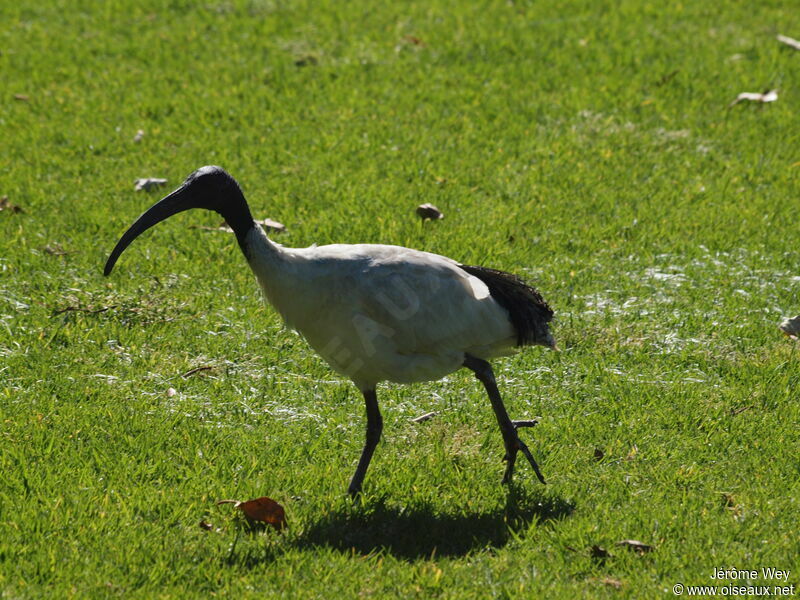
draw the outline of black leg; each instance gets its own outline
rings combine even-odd
[[[383,425],[382,418],[379,410],[375,389],[363,391],[366,407],[367,420],[366,435],[366,439],[358,465],[349,485],[348,492],[352,497],[360,494],[363,481],[375,449],[380,439]]]
[[[521,450],[532,466],[539,480],[544,484],[545,481],[536,462],[528,448],[518,437],[517,429],[521,427],[533,427],[537,422],[531,420],[523,421],[512,421],[508,415],[499,392],[491,366],[487,361],[477,358],[467,354],[464,361],[463,365],[473,371],[480,382],[484,385],[490,400],[502,434],[506,451],[505,459],[507,464],[502,483],[510,483],[513,475],[517,452]]]

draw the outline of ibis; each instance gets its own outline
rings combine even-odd
[[[546,483],[532,454],[517,432],[520,428],[534,426],[536,420],[512,420],[505,409],[489,359],[512,353],[517,347],[536,345],[557,349],[548,325],[554,314],[538,291],[513,274],[485,267],[464,265],[447,257],[398,246],[370,244],[337,244],[290,249],[272,241],[254,219],[238,182],[220,166],[205,166],[191,173],[181,185],[142,214],[121,237],[105,264],[104,275],[109,275],[122,252],[143,232],[178,212],[199,208],[215,211],[227,221],[267,300],[281,316],[287,326],[298,331],[334,370],[350,379],[362,393],[366,407],[366,440],[347,492],[354,496],[361,492],[363,480],[384,427],[375,391],[379,382],[407,383],[437,380],[461,368],[470,369],[486,390],[502,435],[506,462],[503,483],[511,482],[518,453],[523,452],[541,483]]]

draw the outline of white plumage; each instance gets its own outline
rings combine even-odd
[[[286,248],[271,241],[253,218],[237,182],[219,167],[203,167],[189,176],[184,184],[145,212],[124,234],[106,262],[105,274],[109,274],[121,252],[142,232],[175,213],[192,208],[215,210],[227,219],[269,303],[279,312],[287,325],[297,330],[335,370],[351,379],[364,395],[367,411],[367,440],[349,490],[352,495],[358,493],[383,426],[374,389],[382,381],[402,383],[436,380],[462,367],[470,368],[485,386],[503,435],[507,464],[504,481],[510,481],[517,452],[521,449],[543,482],[536,462],[517,434],[517,427],[534,425],[533,421],[510,421],[502,403],[488,359],[510,353],[518,345],[537,344],[556,347],[547,325],[552,313],[537,292],[512,275],[490,269],[465,266],[443,256],[396,246],[367,244],[314,246],[302,249]]]
[[[516,337],[506,311],[491,296],[485,283],[461,270],[455,261],[439,255],[389,245],[331,245],[299,249],[285,248],[270,241],[259,226],[248,232],[248,247],[253,250],[249,262],[270,304],[280,313],[287,325],[302,333],[312,347],[338,372],[350,378],[363,392],[383,381],[402,383],[436,380],[460,368],[467,353],[485,360],[512,351]]]

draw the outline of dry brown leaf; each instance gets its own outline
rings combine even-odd
[[[25,212],[20,206],[10,203],[7,196],[2,196],[4,197],[0,197],[0,211],[6,210],[13,214],[23,213]]]
[[[424,204],[420,205],[416,208],[416,212],[418,216],[424,220],[426,219],[437,220],[443,218],[443,214],[438,208],[433,205],[429,203]]]
[[[438,412],[432,411],[419,416],[414,418],[409,419],[410,422],[417,423],[421,423],[429,420],[438,415]]]
[[[680,71],[679,69],[676,69],[661,77],[655,84],[656,86],[660,87],[666,84],[672,80]]]
[[[800,315],[794,316],[796,317],[785,319],[779,326],[780,330],[786,335],[794,339],[798,339],[800,336]]]
[[[283,224],[269,218],[265,218],[260,220],[256,220],[254,221],[268,230],[275,232],[285,232],[287,227]],[[217,228],[198,226],[192,226],[192,228],[197,228],[211,231],[216,230],[232,233],[234,232],[227,223],[226,221],[223,221]]]
[[[426,44],[420,39],[412,35],[406,35],[403,39],[408,42],[414,45],[424,47]]]
[[[294,64],[298,67],[314,66],[318,65],[319,61],[318,57],[313,54],[306,54],[295,59]]]
[[[638,446],[635,444],[633,444],[627,456],[626,455],[626,460],[632,460],[637,456],[638,452]]]
[[[790,37],[779,34],[775,37],[778,41],[795,49],[796,50],[800,50],[800,41]]]
[[[135,180],[135,191],[148,191],[159,187],[167,183],[167,179],[161,178],[140,178]]]
[[[18,101],[22,101],[26,102],[30,101],[30,97],[28,95],[24,94],[14,94],[14,99]]]
[[[634,551],[640,554],[644,554],[653,550],[654,550],[654,547],[643,543],[637,540],[627,539],[629,540],[622,540],[616,543],[617,546],[622,546]]]
[[[269,230],[277,232],[286,232],[286,226],[281,223],[268,218],[263,218],[265,219],[255,221]]]
[[[747,101],[763,103],[777,102],[778,96],[777,90],[769,90],[762,93],[744,92],[739,94],[735,100],[728,106],[731,107],[742,101]]]
[[[733,516],[738,519],[742,515],[743,511],[743,507],[738,503],[735,497],[732,493],[728,492],[722,492],[721,495],[722,503],[724,508],[730,511]]]
[[[213,367],[206,365],[207,366],[202,366],[191,369],[180,375],[182,378],[186,378],[197,373],[213,369]]]
[[[213,227],[209,226],[193,225],[189,225],[188,228],[191,229],[197,229],[207,231],[220,231],[228,233],[233,233],[232,229],[226,226]]]
[[[609,577],[604,577],[598,581],[603,584],[612,587],[619,590],[622,586],[622,582],[617,579]]]
[[[105,312],[112,309],[117,308],[117,305],[104,306],[99,308],[75,306],[71,305],[60,309],[54,309],[52,315],[55,316],[69,312],[78,312],[90,314],[97,314]]]
[[[275,501],[267,497],[260,497],[260,498],[249,500],[240,504],[237,506],[245,515],[250,521],[260,521],[268,524],[279,530],[283,529],[286,525],[285,512],[282,506]]]
[[[56,244],[50,244],[43,247],[44,252],[51,255],[56,256],[64,256],[70,253],[62,248],[60,244],[54,243]]]
[[[243,502],[232,500],[226,500],[218,501],[217,505],[234,503],[234,507],[242,511],[246,518],[251,522],[262,522],[268,524],[280,532],[286,525],[285,511],[280,504],[268,497],[261,497]]]

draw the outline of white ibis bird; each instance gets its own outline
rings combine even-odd
[[[502,433],[507,464],[502,482],[511,482],[518,452],[522,450],[541,482],[545,481],[530,451],[518,436],[518,428],[533,426],[535,421],[513,421],[508,417],[488,359],[511,352],[517,346],[538,345],[556,348],[548,326],[554,314],[538,292],[515,275],[488,268],[464,265],[439,255],[391,245],[338,244],[296,249],[273,243],[254,220],[237,181],[219,166],[205,166],[190,174],[183,184],[142,214],[123,235],[107,260],[103,274],[108,275],[122,252],[141,233],[178,212],[200,207],[221,214],[236,234],[237,240],[269,303],[278,311],[287,325],[302,334],[311,346],[338,372],[350,378],[365,397],[367,421],[366,441],[348,490],[351,495],[358,495],[383,427],[376,395],[376,384],[385,381],[404,383],[437,380],[462,367],[470,369],[485,388]]]

